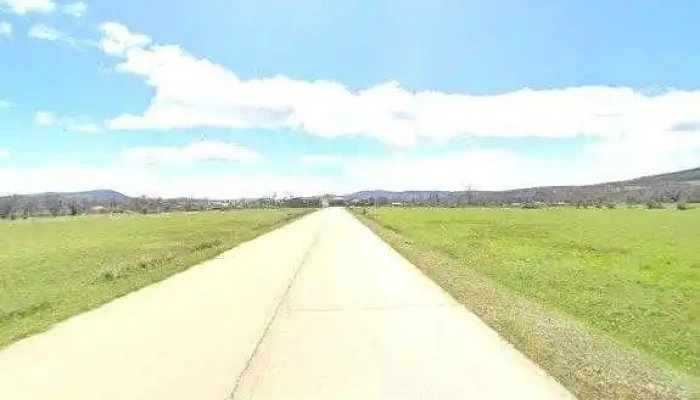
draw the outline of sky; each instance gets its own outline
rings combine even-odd
[[[228,198],[270,195],[342,194],[365,189],[410,190],[497,190],[542,185],[585,184],[700,167],[700,23],[700,1],[676,1],[576,0],[555,3],[549,0],[257,0],[208,0],[173,2],[169,0],[0,0],[0,194],[113,189],[132,195]]]

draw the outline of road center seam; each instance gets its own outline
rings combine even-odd
[[[253,351],[247,360],[245,366],[241,372],[236,378],[234,386],[229,395],[223,400],[233,400],[239,389],[243,377],[247,374],[251,367],[253,361],[256,357],[270,330],[275,320],[276,320],[283,305],[287,299],[292,288],[303,267],[307,262],[320,237],[324,227],[324,222],[318,227],[310,244],[291,278],[272,315],[267,322],[264,330]]]

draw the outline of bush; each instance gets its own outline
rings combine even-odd
[[[618,206],[614,203],[607,203],[606,206],[609,209],[614,209]]]
[[[662,203],[654,201],[649,201],[651,202],[647,202],[646,205],[647,209],[662,209],[664,208]]]
[[[676,208],[679,210],[688,210],[690,209],[689,205],[685,202],[679,202],[676,204]]]

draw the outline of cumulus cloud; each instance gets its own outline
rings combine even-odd
[[[54,11],[56,8],[56,3],[52,0],[0,0],[0,6],[5,6],[15,13],[22,15],[34,12],[37,13],[48,13]]]
[[[248,161],[261,160],[262,156],[257,152],[249,148],[231,143],[216,141],[198,141],[181,147],[171,146],[147,146],[135,147],[125,150],[122,155],[123,160],[128,164],[171,164],[186,163],[198,161],[215,160],[244,160]]]
[[[11,37],[13,32],[12,25],[9,23],[5,21],[0,21],[0,37]]]
[[[9,158],[11,153],[10,152],[10,151],[6,149],[0,148],[0,160],[3,160]]]
[[[121,59],[116,67],[117,71],[139,77],[155,91],[149,105],[141,114],[122,114],[108,122],[111,129],[165,129],[199,127],[295,129],[321,137],[365,136],[396,146],[406,146],[428,141],[443,142],[459,136],[477,137],[610,138],[635,134],[640,130],[652,130],[661,136],[679,124],[700,120],[700,91],[671,90],[652,95],[626,87],[588,86],[538,90],[526,88],[512,92],[492,95],[476,95],[430,91],[413,91],[402,87],[396,82],[388,82],[360,90],[351,89],[340,83],[326,80],[306,81],[280,76],[245,80],[226,67],[188,53],[178,46],[153,45],[147,36],[132,33],[125,26],[113,23],[103,26],[102,50]]]
[[[87,5],[81,1],[76,1],[78,2],[69,3],[63,6],[62,9],[64,13],[72,16],[76,18],[82,18],[86,14],[87,10]]]
[[[399,147],[447,141],[457,137],[474,137],[578,139],[576,151],[559,155],[530,155],[514,150],[475,147],[440,154],[419,156],[399,151],[376,157],[351,157],[340,154],[306,154],[296,159],[302,165],[333,166],[337,174],[332,177],[305,175],[267,174],[214,176],[176,176],[159,174],[159,169],[145,168],[143,164],[175,164],[206,160],[253,160],[262,157],[252,150],[228,143],[200,142],[183,146],[139,147],[123,151],[123,164],[118,167],[73,166],[29,169],[0,169],[0,184],[18,191],[81,190],[108,186],[134,195],[181,196],[227,198],[289,192],[300,195],[330,192],[345,193],[365,189],[406,190],[410,189],[461,190],[467,185],[479,190],[495,190],[542,185],[587,184],[700,166],[700,91],[669,90],[652,94],[624,87],[590,86],[537,90],[526,88],[509,93],[482,95],[410,90],[393,81],[359,90],[328,80],[307,81],[281,76],[244,80],[228,67],[191,55],[178,46],[158,46],[146,35],[138,34],[115,22],[101,25],[102,38],[98,48],[117,60],[116,71],[140,78],[154,90],[149,106],[140,113],[119,115],[106,121],[109,129],[168,129],[202,127],[226,128],[295,129],[308,134],[328,138],[361,136]],[[103,128],[86,118],[57,117],[47,112],[37,114],[37,124],[97,132]],[[60,173],[81,178],[70,181],[56,177]]]
[[[102,132],[102,128],[99,124],[92,122],[91,118],[85,115],[69,116],[63,116],[59,117],[48,111],[38,111],[35,116],[35,125],[46,127],[56,126],[67,131],[88,134],[96,134]]]
[[[99,48],[107,54],[115,56],[123,56],[132,50],[142,49],[150,43],[151,39],[145,35],[132,33],[128,28],[121,24],[113,22],[108,22],[100,25],[100,30],[103,36]]]

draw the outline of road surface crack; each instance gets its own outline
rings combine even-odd
[[[274,322],[277,318],[282,306],[286,301],[293,286],[303,267],[307,262],[318,240],[321,236],[325,223],[318,227],[310,244],[303,256],[299,264],[291,278],[280,300],[266,325],[264,330],[253,351],[247,360],[244,368],[241,373],[237,376],[234,386],[229,396],[226,397],[225,400],[234,400],[242,381],[252,366],[253,361],[259,353],[261,347],[269,333]]]

